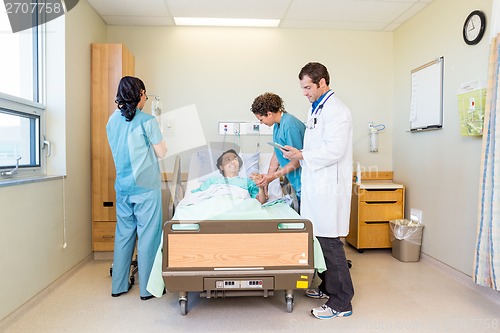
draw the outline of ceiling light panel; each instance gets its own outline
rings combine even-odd
[[[214,0],[165,0],[171,15],[175,17],[201,17],[224,18],[243,18],[278,19],[282,18],[286,13],[288,7],[291,0]]]
[[[261,19],[247,19],[229,18],[225,18],[187,17],[174,17],[175,25],[200,26],[219,26],[242,27],[278,27],[281,20]]]

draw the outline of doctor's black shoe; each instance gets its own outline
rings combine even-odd
[[[148,296],[140,296],[140,299],[144,301],[151,299],[155,297],[154,295],[150,295]]]

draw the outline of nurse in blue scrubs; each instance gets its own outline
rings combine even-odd
[[[267,92],[255,98],[252,104],[251,111],[260,122],[268,126],[273,126],[273,142],[277,143],[283,146],[287,145],[302,149],[305,132],[306,127],[304,123],[294,116],[286,112],[282,98],[276,94]],[[270,163],[267,174],[252,178],[258,186],[266,186],[275,179],[286,175],[290,183],[294,189],[300,203],[301,189],[301,167],[299,161],[295,160],[289,160],[283,156],[283,152],[279,149],[275,147]]]
[[[145,84],[137,77],[126,76],[121,79],[118,88],[116,98],[118,109],[113,112],[109,119],[106,127],[109,145],[111,149],[116,170],[115,188],[116,192],[116,208],[117,220],[115,236],[112,281],[112,296],[117,297],[128,292],[131,287],[129,281],[130,270],[136,239],[138,239],[137,251],[140,294],[141,300],[147,300],[153,297],[146,289],[147,282],[152,268],[157,249],[160,243],[162,227],[161,184],[160,170],[158,160],[166,155],[167,149],[157,121],[153,116],[142,112],[147,99]]]

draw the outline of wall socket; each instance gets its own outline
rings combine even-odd
[[[420,223],[422,223],[422,211],[417,209],[411,208],[410,211],[410,220],[413,221]]]

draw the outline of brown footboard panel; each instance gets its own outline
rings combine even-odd
[[[165,223],[164,227],[163,266],[162,273],[167,290],[182,292],[196,291],[203,292],[208,297],[218,297],[242,295],[258,295],[267,296],[274,290],[283,290],[304,289],[310,286],[314,270],[313,238],[311,221],[305,220],[235,220],[179,221],[172,220]]]

